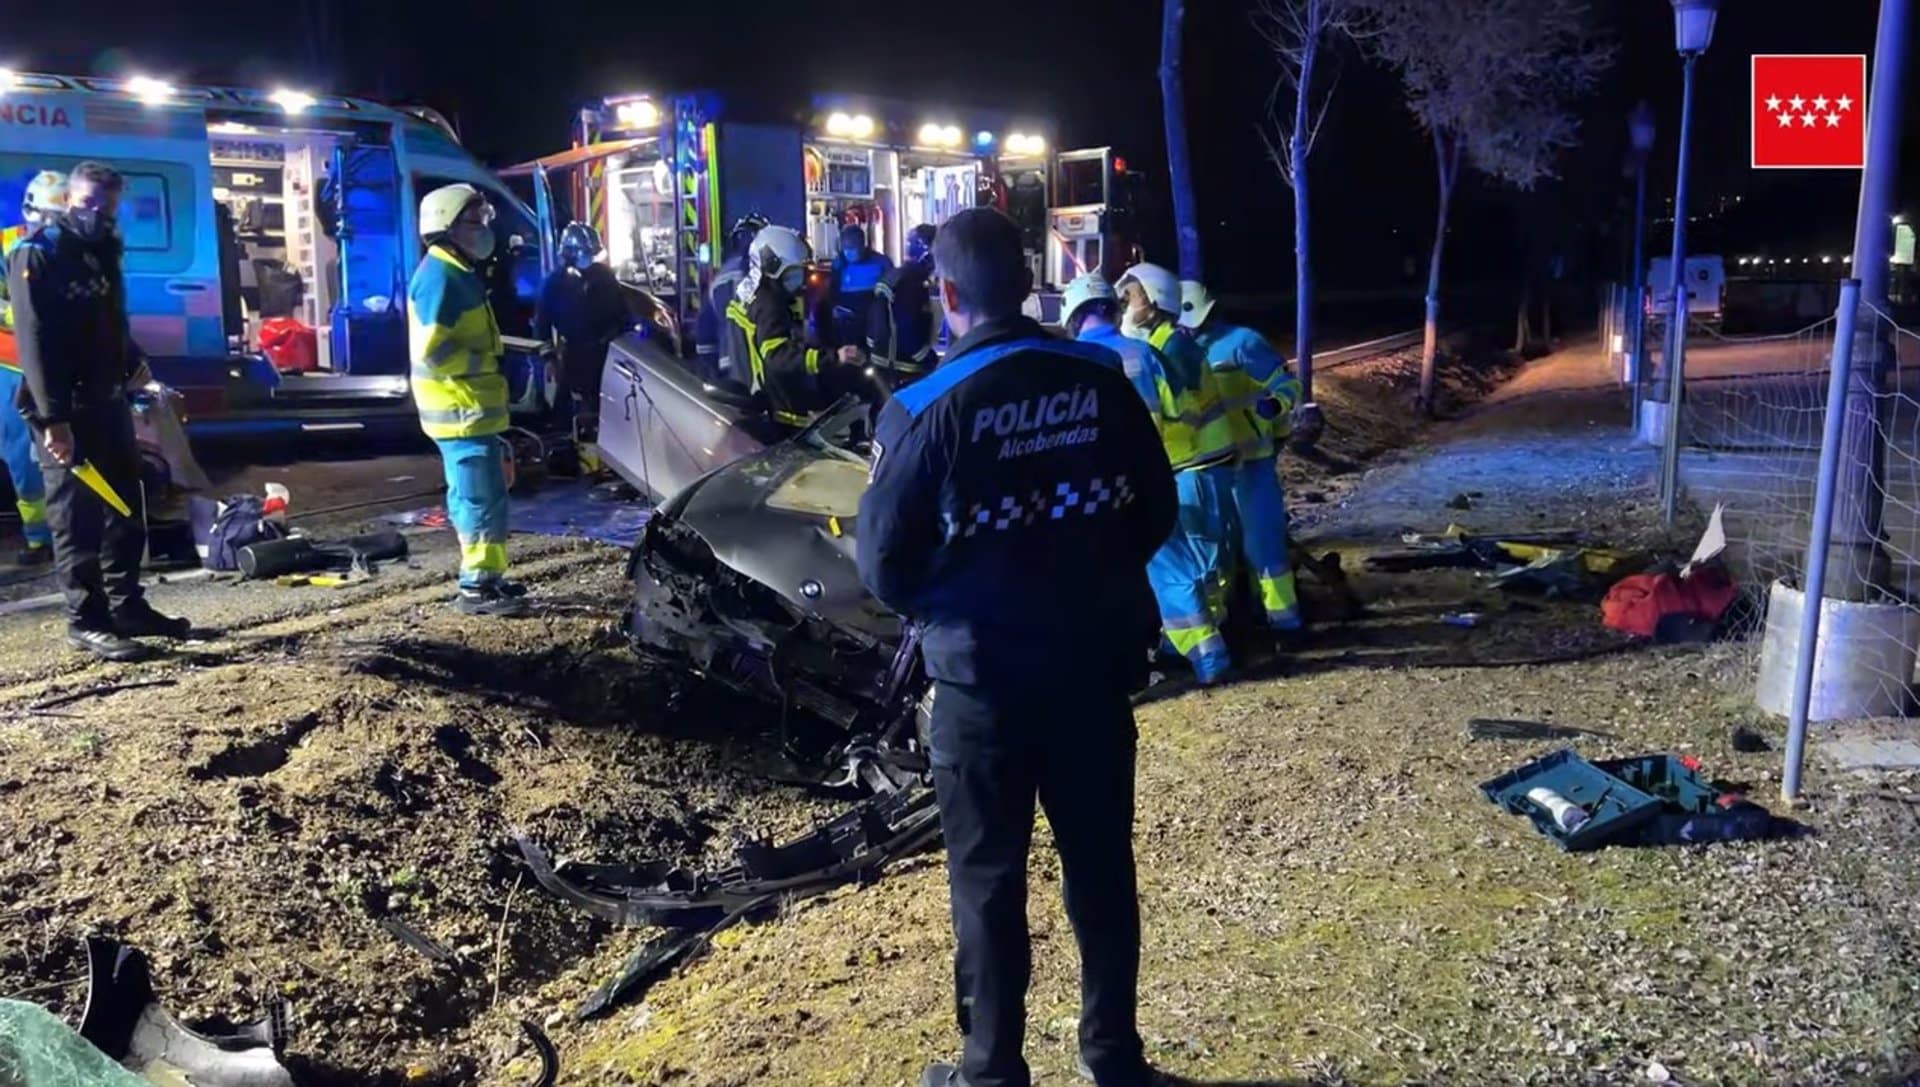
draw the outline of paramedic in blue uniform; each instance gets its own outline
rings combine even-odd
[[[904,263],[883,276],[867,312],[867,347],[870,364],[904,379],[916,378],[931,369],[936,361],[933,350],[940,317],[932,296],[933,248],[938,230],[931,224],[919,224],[908,233]]]
[[[830,295],[833,317],[832,343],[836,346],[859,345],[863,343],[866,317],[880,282],[894,268],[886,255],[870,248],[866,231],[861,226],[849,224],[841,230],[840,248],[831,265]]]
[[[147,652],[135,639],[140,637],[185,638],[191,633],[189,621],[160,614],[146,600],[139,579],[146,543],[144,496],[128,393],[152,381],[145,354],[131,338],[116,217],[125,185],[121,174],[104,164],[82,161],[68,176],[68,205],[17,245],[8,262],[9,294],[24,388],[17,405],[32,430],[45,481],[57,579],[65,597],[69,644],[110,661],[138,660]],[[82,479],[80,469],[90,466],[131,511],[119,514]]]
[[[1176,523],[1173,476],[1153,421],[1109,350],[1048,336],[1020,311],[1031,286],[1017,226],[998,210],[969,208],[950,219],[939,231],[934,265],[956,343],[935,372],[900,390],[882,408],[857,529],[857,566],[870,592],[916,625],[934,690],[930,757],[946,845],[956,952],[956,1012],[965,1047],[959,1065],[934,1064],[921,1081],[928,1086],[1028,1087],[1032,1076],[1021,1052],[1030,964],[1026,909],[1027,860],[1037,800],[1048,816],[1062,864],[1066,905],[1083,962],[1079,1055],[1103,1087],[1131,1087],[1152,1082],[1135,1021],[1139,926],[1132,848],[1135,733],[1128,693],[1157,637],[1158,618],[1144,568]]]

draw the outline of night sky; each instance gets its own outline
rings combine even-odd
[[[1112,145],[1162,183],[1165,173],[1157,79],[1159,0],[1112,0],[1096,7],[1043,0],[978,0],[952,5],[840,2],[539,3],[322,0],[10,5],[0,62],[29,70],[110,74],[137,70],[184,82],[292,85],[430,103],[454,119],[470,148],[500,164],[564,147],[571,108],[590,96],[634,89],[710,88],[766,96],[844,91],[1015,109],[1058,118],[1058,146]],[[1858,181],[1854,173],[1756,172],[1748,169],[1747,58],[1754,52],[1871,52],[1876,5],[1869,0],[1727,0],[1711,52],[1702,60],[1695,148],[1696,214],[1723,197],[1743,196],[1736,214],[1701,224],[1698,251],[1846,251]],[[1469,181],[1456,207],[1454,269],[1464,275],[1493,275],[1518,252],[1523,223],[1551,222],[1575,261],[1616,262],[1628,184],[1622,179],[1626,111],[1641,97],[1655,105],[1660,131],[1650,192],[1670,194],[1681,88],[1668,0],[1594,0],[1598,32],[1619,46],[1619,61],[1585,109],[1585,144],[1562,161],[1563,179],[1527,199]],[[1239,0],[1188,0],[1188,95],[1209,271],[1228,288],[1285,291],[1292,279],[1290,199],[1255,135],[1274,72]],[[1320,266],[1330,286],[1404,283],[1407,258],[1424,259],[1434,208],[1432,152],[1400,105],[1393,77],[1350,55],[1313,167]],[[1909,117],[1904,193],[1915,194],[1919,117]],[[1164,205],[1148,240],[1149,257],[1172,263]]]

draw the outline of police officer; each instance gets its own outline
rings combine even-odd
[[[1285,359],[1257,332],[1215,316],[1215,301],[1209,290],[1197,281],[1183,281],[1180,324],[1191,332],[1218,381],[1236,431],[1239,456],[1230,491],[1238,530],[1240,557],[1252,575],[1269,628],[1280,633],[1298,632],[1302,624],[1295,581],[1287,550],[1287,513],[1276,461],[1280,443],[1288,436],[1290,414],[1299,400],[1300,385],[1287,368]]]
[[[859,225],[849,224],[841,229],[840,250],[831,264],[831,301],[833,317],[833,341],[837,346],[862,343],[866,319],[878,285],[893,267],[886,255],[869,248],[866,230]]]
[[[408,303],[412,389],[424,433],[436,442],[442,455],[447,485],[446,505],[460,542],[461,560],[455,607],[467,615],[516,616],[528,612],[525,587],[506,579],[508,514],[507,450],[500,436],[509,424],[507,383],[500,364],[503,344],[480,271],[494,251],[493,209],[477,188],[456,183],[429,192],[421,201],[418,227],[428,249],[409,282]]]
[[[726,380],[745,382],[729,352],[729,338],[724,332],[725,316],[739,284],[746,274],[749,248],[753,239],[769,222],[758,213],[751,213],[735,223],[728,235],[724,257],[713,279],[706,304],[700,310],[695,320],[696,369],[707,382]]]
[[[867,345],[871,362],[904,378],[916,378],[932,368],[934,339],[939,319],[931,288],[933,249],[937,231],[931,223],[914,226],[906,241],[906,261],[887,273],[875,289],[873,301],[868,310]]]
[[[38,566],[52,562],[51,531],[47,522],[45,482],[35,458],[33,439],[26,421],[14,408],[23,379],[17,357],[0,357],[0,443],[22,524],[25,546],[15,559],[17,565]],[[21,205],[21,226],[0,231],[0,262],[32,231],[64,209],[67,202],[67,176],[48,169],[37,174],[28,184]],[[12,329],[12,319],[4,274],[0,274],[0,328]]]
[[[185,638],[191,632],[189,621],[160,614],[146,599],[138,580],[146,542],[144,498],[128,391],[152,381],[144,354],[130,336],[116,215],[125,184],[119,172],[97,162],[82,162],[68,175],[68,205],[29,235],[9,259],[9,293],[25,390],[18,404],[35,437],[46,483],[56,571],[66,602],[69,644],[110,661],[138,660],[147,654],[137,637]],[[119,514],[83,478],[93,472],[130,510]]]
[[[1108,350],[1048,336],[1020,311],[1031,286],[1017,225],[994,209],[962,210],[944,225],[936,242],[936,274],[956,343],[935,372],[896,393],[880,411],[870,481],[859,507],[856,556],[863,581],[876,597],[917,625],[933,694],[930,756],[945,840],[955,934],[957,1015],[965,1046],[958,1066],[935,1063],[921,1080],[926,1086],[1027,1087],[1031,1075],[1022,1053],[1029,952],[1026,912],[1027,858],[1037,799],[1047,813],[1062,860],[1066,903],[1082,957],[1081,1057],[1104,1087],[1131,1087],[1151,1081],[1135,1022],[1139,927],[1131,843],[1135,735],[1128,695],[1158,625],[1143,567],[1174,527],[1175,499],[1171,471],[1152,422]]]
[[[1161,433],[1176,474],[1180,506],[1179,528],[1148,568],[1162,614],[1167,640],[1193,667],[1200,683],[1212,683],[1221,680],[1232,663],[1220,627],[1224,617],[1230,534],[1229,515],[1236,450],[1235,436],[1216,382],[1196,342],[1176,324],[1180,308],[1179,281],[1172,271],[1142,262],[1126,271],[1116,286],[1122,302],[1122,332],[1153,347],[1162,362],[1172,400],[1170,421],[1164,419]]]
[[[597,403],[600,376],[609,343],[628,326],[627,312],[616,281],[607,290],[612,275],[596,276],[602,246],[598,232],[584,223],[572,222],[562,232],[560,244],[561,265],[544,281],[534,320],[534,337],[545,340],[557,333],[561,338],[561,405],[569,419],[585,405]]]
[[[856,390],[858,384],[851,372],[864,353],[856,346],[845,346],[832,355],[806,344],[802,301],[811,249],[798,231],[778,225],[762,228],[751,242],[747,268],[726,311],[729,356],[744,361],[750,391],[764,396],[773,419],[782,426],[801,427],[815,413],[832,405],[843,393]]]

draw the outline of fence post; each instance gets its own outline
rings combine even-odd
[[[1860,280],[1850,278],[1842,281],[1816,481],[1815,499],[1802,589],[1805,595],[1795,661],[1792,701],[1789,707],[1788,740],[1782,779],[1782,798],[1790,803],[1798,797],[1816,660],[1826,572],[1851,368],[1854,332],[1860,300]]]

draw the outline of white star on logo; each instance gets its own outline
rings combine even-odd
[[[1793,121],[1793,115],[1784,112],[1775,115],[1781,127],[1789,127]]]
[[[1796,95],[1788,101],[1793,111],[1798,112],[1802,109],[1805,100]]]
[[[1814,119],[1812,113],[1805,113],[1800,115],[1801,124],[1805,127],[1812,127],[1814,123]]]
[[[1775,95],[1771,95],[1765,101],[1768,112],[1778,112],[1782,101]]]
[[[1841,119],[1838,114],[1833,113],[1829,113],[1825,116],[1825,120],[1828,127],[1838,127]]]
[[[1815,111],[1822,111],[1826,109],[1828,104],[1828,99],[1824,96],[1817,96],[1813,101]]]
[[[1845,111],[1850,110],[1852,100],[1848,97],[1843,95],[1836,100],[1836,104],[1841,111]]]

